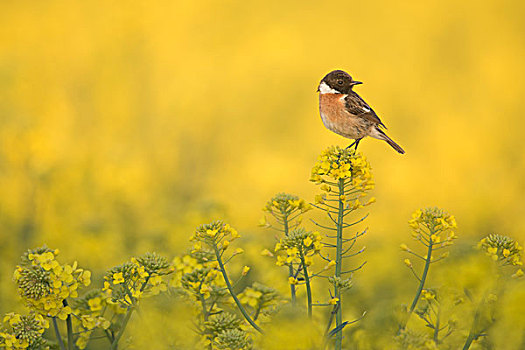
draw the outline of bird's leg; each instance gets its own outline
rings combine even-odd
[[[356,139],[354,143],[355,143],[355,151],[357,151],[358,144],[360,143],[361,139]]]
[[[356,142],[357,144],[358,140],[356,139],[353,143],[346,147],[346,149],[350,149],[352,146],[356,145],[357,148]]]

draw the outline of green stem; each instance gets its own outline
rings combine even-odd
[[[425,260],[425,264],[419,285],[411,306],[408,313],[400,327],[400,330],[403,330],[406,326],[410,317],[414,310],[418,302],[424,287],[431,261],[431,256],[433,245],[432,239],[431,237],[433,233],[433,228],[430,233],[427,255]]]
[[[131,317],[134,307],[130,305],[129,307],[128,305],[127,311],[124,318],[121,326],[111,345],[111,350],[116,350],[118,347],[118,343],[123,334],[126,327]]]
[[[262,309],[261,304],[259,304],[257,309],[254,315],[253,319],[255,322],[258,318]]]
[[[71,314],[70,313],[67,317],[66,321],[67,331],[67,336],[68,342],[67,346],[68,350],[73,350],[74,346],[72,322]],[[64,299],[63,302],[64,307],[67,307],[68,305],[67,300]]]
[[[234,292],[232,286],[228,277],[218,249],[216,245],[213,246],[218,263],[222,274],[229,292],[243,316],[250,325],[259,332],[263,333],[262,329],[253,321],[247,312],[244,308]]]
[[[59,331],[58,326],[56,319],[56,317],[52,317],[52,320],[54,328],[56,338],[61,350],[66,350],[65,346]]]
[[[205,299],[203,294],[199,294],[199,297],[203,311],[203,317],[205,322],[208,321],[208,312],[206,308],[206,306]]]
[[[304,275],[307,294],[308,312],[308,317],[312,319],[312,295],[310,281],[305,260],[304,255],[302,250],[300,250],[300,255],[301,263],[303,267],[303,275]]]
[[[128,323],[134,310],[134,305],[131,305],[127,307],[127,311],[124,318],[121,326],[111,345],[111,350],[116,350],[118,347],[118,343],[123,334]],[[147,276],[140,289],[140,293],[144,291],[151,277],[151,274]]]
[[[324,338],[323,346],[322,348],[323,350],[326,349],[327,346],[330,339],[329,334],[330,329],[334,318],[338,308],[338,304],[335,304],[330,314],[325,331]]]
[[[439,304],[438,306],[438,311],[436,317],[436,323],[435,325],[433,338],[436,345],[439,344],[439,336],[440,324],[441,308]]]
[[[203,311],[202,310],[203,314],[204,322],[207,322],[209,317],[208,312],[206,308],[206,302],[203,294],[199,294],[199,297]],[[212,340],[210,335],[208,334],[205,336],[210,340],[210,344],[208,345],[208,349],[212,349]],[[201,285],[202,287],[202,282]]]
[[[338,216],[337,220],[336,249],[336,255],[335,276],[337,280],[341,277],[342,265],[343,232],[344,216],[344,208],[345,202],[339,199]],[[340,289],[336,283],[335,288],[335,297],[338,298],[338,308],[336,314],[336,327],[340,327],[342,323],[342,298]],[[337,333],[335,337],[335,350],[342,350],[342,328]],[[344,195],[345,193],[344,179],[338,179],[339,198]]]
[[[291,300],[292,305],[295,306],[296,304],[296,287],[294,284],[290,284]],[[289,233],[289,229],[288,216],[284,216],[283,219],[284,231],[286,237]],[[293,277],[294,275],[293,264],[289,265],[289,277]]]
[[[480,330],[479,329],[480,327],[478,323],[479,321],[479,317],[481,310],[483,299],[477,304],[477,305],[475,310],[473,322],[470,331],[469,329],[469,334],[464,345],[463,350],[465,350],[469,349],[474,340],[476,340],[479,335],[479,331],[477,332],[476,333],[476,329]]]
[[[476,338],[476,334],[475,334],[470,331],[467,339],[463,347],[463,350],[468,350],[470,347],[472,343],[475,339]]]

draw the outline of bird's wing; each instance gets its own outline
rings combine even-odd
[[[345,107],[348,112],[358,117],[366,119],[378,125],[383,126],[386,130],[386,127],[377,115],[373,110],[357,93],[351,91],[345,98]]]

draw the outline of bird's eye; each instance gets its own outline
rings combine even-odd
[[[343,80],[339,80],[336,82],[340,85],[344,84],[343,83]]]

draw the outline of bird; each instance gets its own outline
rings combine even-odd
[[[386,127],[371,107],[353,90],[354,86],[362,84],[362,82],[354,80],[347,72],[340,70],[334,70],[326,75],[321,81],[316,92],[319,92],[319,109],[321,118],[325,127],[335,133],[355,141],[346,148],[354,146],[356,151],[360,142],[364,137],[368,136],[385,141],[400,154],[404,154],[406,152],[383,131]]]

